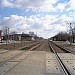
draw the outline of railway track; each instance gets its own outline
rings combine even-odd
[[[23,75],[37,75],[35,74],[42,75],[40,74],[45,75],[75,75],[71,73],[73,72],[69,73],[71,72],[67,69],[66,65],[65,65],[60,57],[62,54],[62,56],[66,54],[66,51],[63,50],[57,46],[50,42],[49,43],[48,40],[44,41],[43,41],[37,44],[30,48],[26,50],[21,50],[13,52],[15,51],[6,51],[8,50],[0,52],[0,55],[2,55],[2,58],[0,60],[0,75],[11,75],[9,74],[14,75],[18,74],[16,75],[22,75],[23,72]],[[71,61],[69,60],[64,60],[66,61]],[[75,69],[74,66],[73,69]],[[64,57],[63,59],[65,59]],[[68,63],[70,62],[66,62]],[[36,71],[33,71],[34,70]],[[16,71],[16,74],[15,73]],[[19,73],[20,71],[20,74]]]
[[[23,52],[29,51],[33,51],[32,50],[37,48],[38,46],[42,44],[42,42],[37,43],[31,45],[33,46],[29,45],[31,46],[27,46],[27,48],[22,50],[6,50],[0,51],[0,64],[4,62],[9,61],[11,59],[17,57],[15,56],[19,56],[23,54]],[[27,50],[26,51],[26,49],[27,49]]]
[[[37,43],[36,42],[34,46],[32,43],[33,47],[30,45],[31,47],[31,49],[28,45],[29,49],[25,50],[15,50],[15,51],[13,50],[9,51],[11,50],[6,50],[0,51],[0,75],[4,75],[8,70],[9,72],[9,68],[10,69],[19,63],[23,60],[30,54],[31,54],[31,51],[36,48],[43,43],[41,42]],[[12,64],[14,65],[9,65],[13,63],[12,62],[16,62],[14,63]],[[7,66],[8,67],[6,67],[6,66]],[[6,69],[7,68],[7,71]],[[3,70],[2,71],[2,69],[3,69]]]
[[[16,66],[18,63],[22,62],[22,60],[24,60],[29,55],[32,53],[32,51],[36,50],[35,51],[43,51],[44,50],[45,51],[49,50],[47,48],[48,48],[48,43],[46,41],[47,47],[46,48],[44,46],[45,46],[45,43],[44,42],[39,42],[40,43],[32,44],[32,46],[30,45],[30,47],[28,45],[27,48],[24,49],[22,50],[16,50],[14,51],[14,50],[11,50],[11,51],[10,50],[0,51],[0,75],[3,75],[6,74],[7,71],[9,71],[12,67]],[[28,49],[28,47],[30,48]],[[32,46],[34,46],[32,47]],[[44,44],[43,43],[44,43]],[[30,47],[31,47],[31,48]],[[44,47],[44,48],[43,47]],[[39,49],[38,48],[39,48]],[[42,49],[41,49],[42,48]],[[45,48],[45,49],[44,48]],[[27,49],[27,50],[26,50]],[[41,50],[40,50],[41,49]]]
[[[40,46],[32,50],[33,51],[44,51],[51,52],[50,48],[48,44],[48,41],[47,40],[43,42],[39,45]]]
[[[66,66],[63,62],[61,58],[59,57],[58,53],[64,53],[68,51],[63,50],[63,49],[56,45],[51,42],[48,43],[51,50],[51,52],[53,52],[55,56],[56,60],[59,64],[59,67],[61,67],[62,73],[62,75],[72,75],[69,71]]]
[[[60,47],[52,42],[49,42],[49,43],[53,48],[55,50],[55,52],[57,52],[57,53],[70,53]],[[52,50],[52,49],[51,49]],[[52,51],[53,52],[53,51]]]

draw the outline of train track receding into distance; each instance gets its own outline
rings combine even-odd
[[[66,66],[67,65],[64,65],[63,61],[61,59],[58,54],[59,53],[66,53],[66,51],[65,51],[61,48],[53,43],[51,42],[53,41],[49,41],[48,43],[51,50],[51,52],[53,52],[57,61],[59,64],[59,65],[61,68],[63,75],[71,75],[71,74],[68,70]]]
[[[34,43],[30,45],[28,45],[19,50],[10,50],[12,51],[8,50],[0,51],[0,75],[10,75],[12,72],[12,75],[22,75],[24,71],[24,74],[27,75],[37,75],[35,74],[41,75],[42,72],[42,75],[74,75],[73,71],[74,70],[69,70],[68,66],[69,65],[70,67],[72,66],[72,68],[70,69],[73,69],[74,68],[72,64],[71,56],[73,60],[73,58],[70,52],[67,51],[58,46],[54,43],[51,41],[45,40],[43,41],[39,41],[41,42]],[[69,56],[65,56],[65,54],[67,55],[68,53],[68,55]],[[67,63],[68,64],[68,65],[64,65]],[[70,56],[70,59],[67,59],[69,58]],[[15,70],[16,74],[14,72]],[[67,58],[65,57],[69,57]],[[73,62],[75,62],[74,60]],[[69,64],[68,63],[71,63]]]

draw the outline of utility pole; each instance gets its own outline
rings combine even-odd
[[[73,29],[71,25],[73,24],[71,23],[70,22],[70,27],[72,34],[72,41],[74,44],[74,33]]]
[[[9,43],[9,28],[7,27],[5,27],[5,35],[6,45],[6,49],[7,47],[7,43]]]
[[[7,27],[5,30],[5,34],[6,46],[6,50],[7,48]]]
[[[8,43],[9,41],[9,27],[8,29]]]

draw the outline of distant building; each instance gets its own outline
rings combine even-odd
[[[34,37],[35,36],[34,32],[29,32],[29,35]]]
[[[2,38],[2,30],[0,30],[0,42]]]
[[[28,41],[39,40],[44,39],[42,37],[38,37],[32,32],[28,33],[30,34],[21,33],[23,34],[13,34],[5,35],[3,36],[3,40],[8,40],[13,41],[11,40],[20,41]]]
[[[53,37],[50,38],[51,40],[56,41],[63,41],[70,40],[70,35],[66,33],[62,34],[58,34]]]
[[[21,40],[24,41],[32,41],[33,39],[32,40],[33,37],[27,34],[22,34],[21,36]]]
[[[2,34],[2,30],[0,30],[0,38]]]
[[[7,39],[5,35],[3,38],[5,39],[2,40],[9,40],[22,41],[31,41],[32,40],[32,36],[31,36],[27,34],[9,34],[11,35],[7,35]]]

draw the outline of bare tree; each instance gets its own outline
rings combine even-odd
[[[17,34],[17,32],[16,31],[12,31],[11,34]]]
[[[69,34],[65,32],[60,32],[53,37],[55,37],[57,41],[67,41],[69,38]]]
[[[9,41],[9,27],[7,27],[5,26],[2,31],[3,31],[4,35],[4,39],[6,40],[6,43],[8,39]]]
[[[73,22],[69,22],[67,23],[69,28],[69,32],[71,35],[71,39],[74,44],[75,36],[75,23]]]

